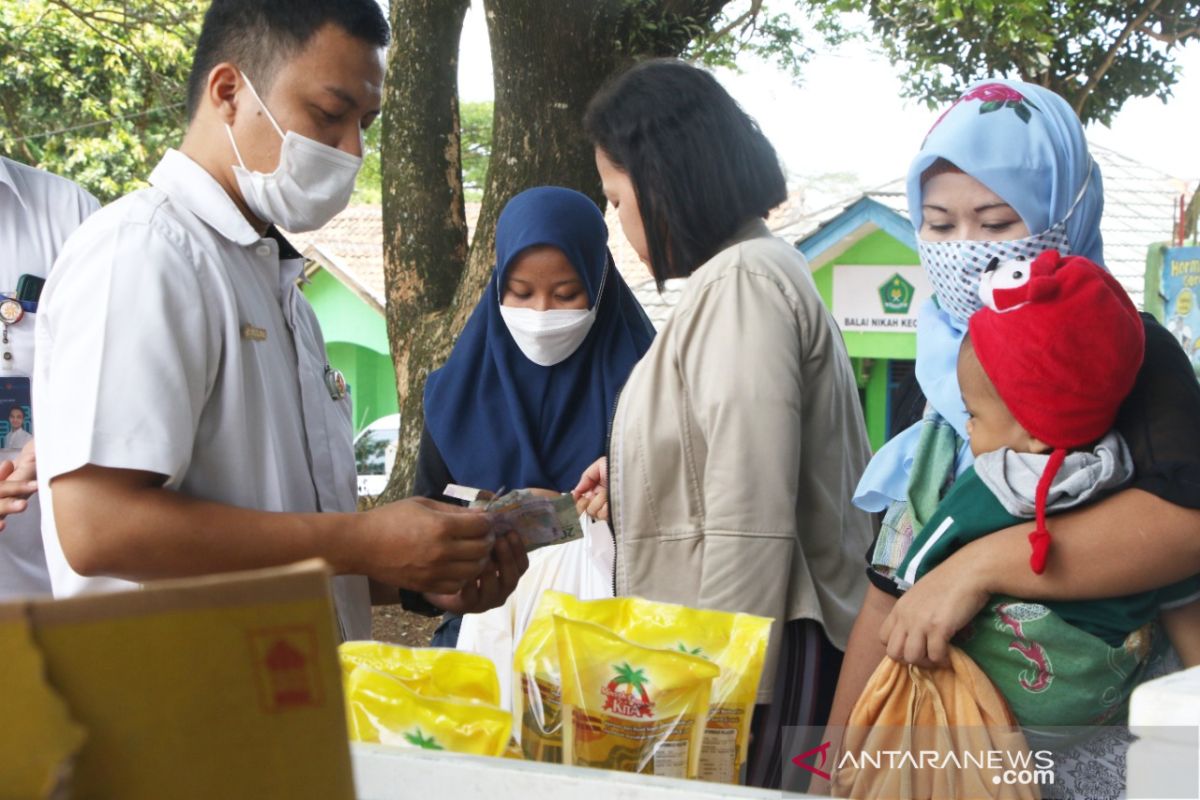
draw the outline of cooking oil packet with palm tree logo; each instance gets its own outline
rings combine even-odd
[[[373,641],[351,641],[340,644],[338,651],[344,681],[357,666],[368,666],[404,682],[409,689],[425,696],[476,701],[496,706],[500,705],[500,689],[495,665],[486,657],[478,654],[444,648],[413,648]]]
[[[485,703],[449,698],[426,697],[410,689],[405,682],[367,666],[356,666],[345,679],[350,740],[404,747],[458,752],[478,755],[501,756],[505,754],[512,733],[512,715],[507,711]]]
[[[536,614],[556,615],[596,623],[637,644],[653,648],[675,650],[710,660],[720,668],[720,676],[713,682],[706,720],[699,775],[702,780],[736,784],[748,752],[750,724],[763,667],[772,619],[751,615],[693,608],[631,597],[581,601],[565,593],[546,591]]]
[[[562,671],[563,763],[680,778],[698,777],[705,721],[712,684],[721,671],[713,662],[674,650],[655,649],[635,644],[598,625],[554,616],[555,635]]]

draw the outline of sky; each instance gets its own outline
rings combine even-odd
[[[818,55],[806,66],[801,87],[773,65],[747,60],[738,72],[720,70],[715,74],[725,87],[756,120],[776,148],[794,184],[829,173],[852,173],[860,187],[873,187],[903,175],[909,161],[938,114],[916,101],[901,97],[898,70],[866,42],[854,42]],[[1174,96],[1167,105],[1155,98],[1128,100],[1109,129],[1096,123],[1088,128],[1089,140],[1196,186],[1200,178],[1200,43],[1180,50],[1181,79],[1173,87]],[[491,100],[494,94],[485,19],[479,0],[474,0],[464,27],[460,59],[460,94],[465,101]]]

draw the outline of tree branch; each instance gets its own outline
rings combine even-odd
[[[1141,32],[1145,35],[1158,41],[1163,42],[1169,45],[1173,45],[1190,38],[1200,36],[1200,26],[1196,26],[1178,31],[1169,34],[1156,31],[1151,26],[1147,25],[1141,28]]]
[[[753,23],[762,10],[763,0],[753,0],[749,9],[720,29],[705,37],[707,39],[711,41],[717,41],[732,33],[736,29],[740,28],[744,31],[746,27]]]
[[[1157,7],[1161,4],[1161,0],[1151,0],[1135,18],[1130,21],[1108,50],[1099,68],[1093,72],[1077,98],[1074,109],[1077,115],[1082,116],[1082,111],[1087,100],[1114,62],[1118,53],[1135,31],[1142,28]]]

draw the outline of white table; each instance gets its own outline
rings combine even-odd
[[[564,800],[716,800],[720,798],[743,798],[747,800],[780,800],[781,792],[596,769],[440,752],[391,748],[378,745],[352,743],[351,748],[358,800],[410,800],[417,797],[438,800],[537,800],[541,798],[560,798]]]

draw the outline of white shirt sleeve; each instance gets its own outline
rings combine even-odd
[[[39,417],[39,469],[46,481],[88,464],[153,472],[166,476],[168,489],[177,486],[190,462],[199,418],[213,382],[220,353],[220,336],[204,305],[195,246],[161,214],[130,197],[93,215],[65,245],[46,288],[38,318],[35,391]]]

